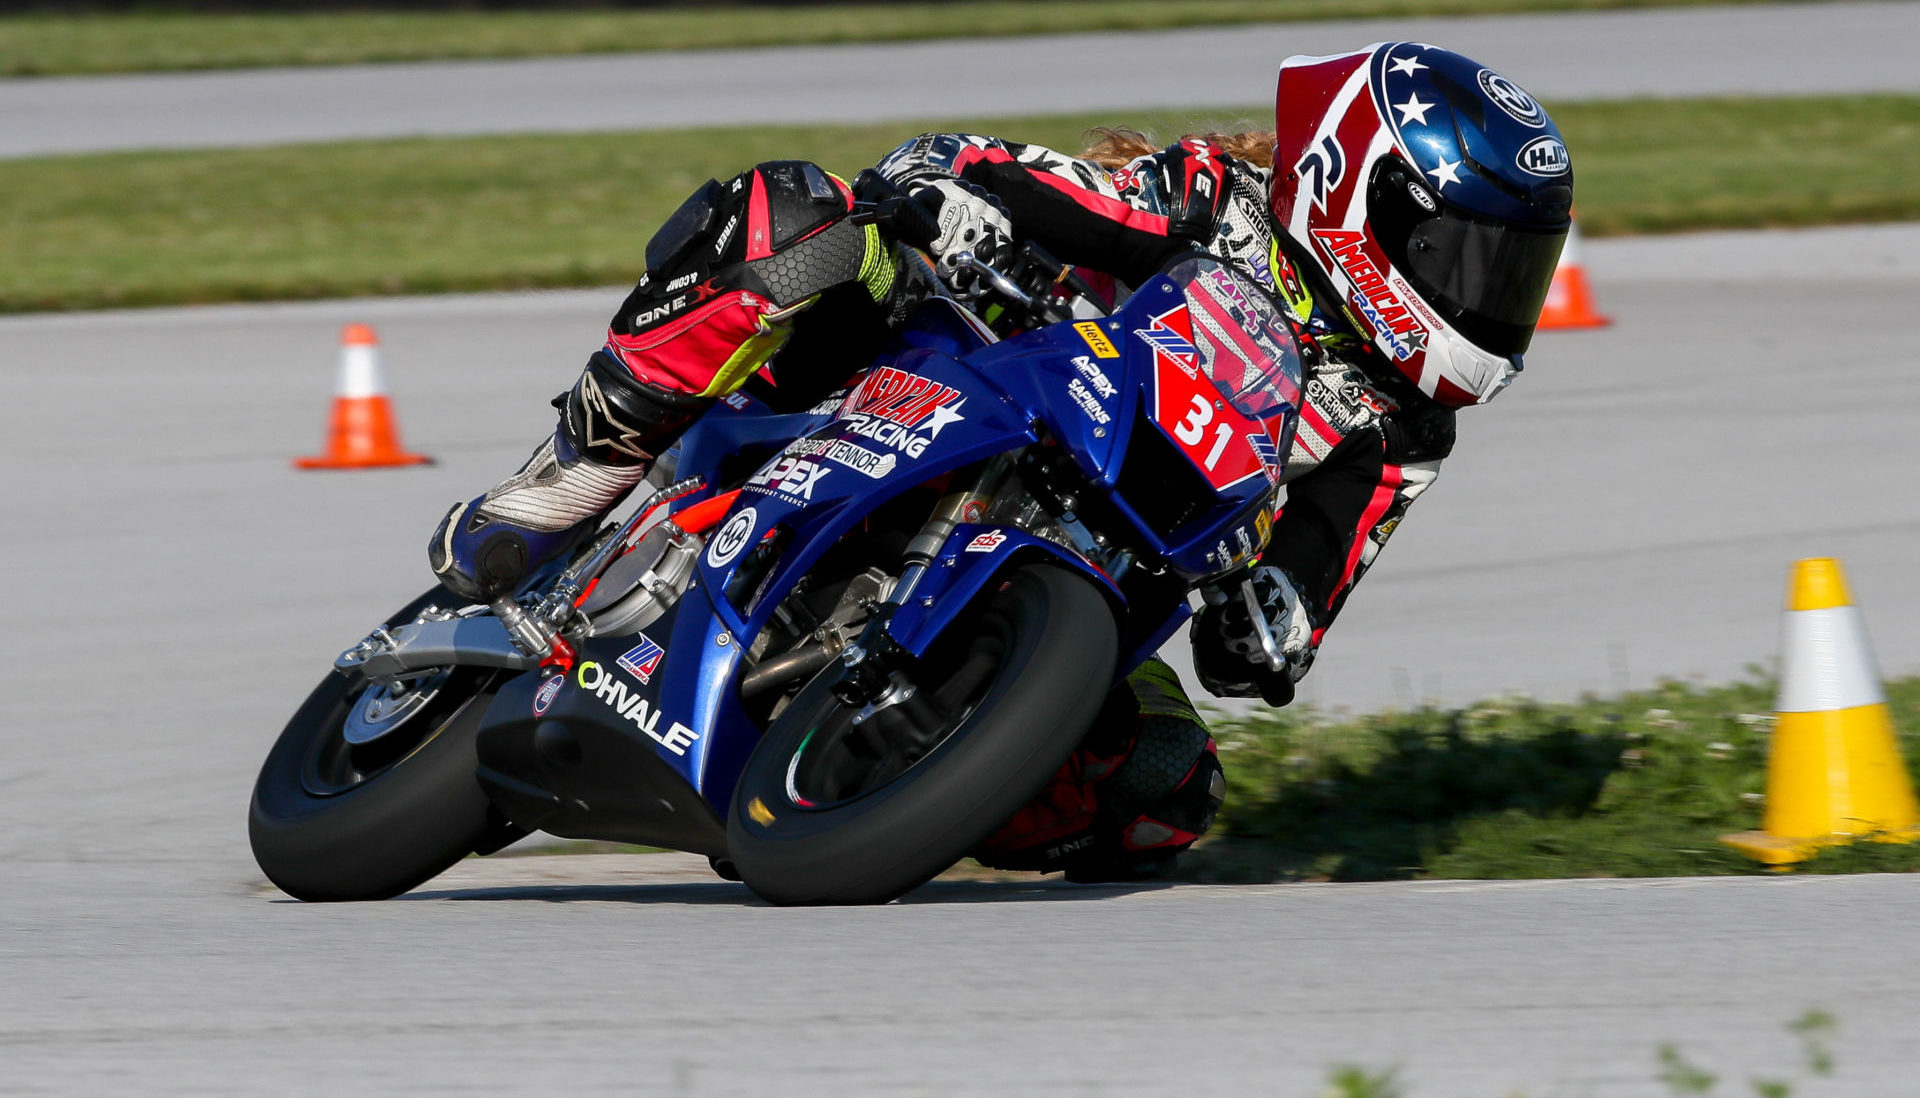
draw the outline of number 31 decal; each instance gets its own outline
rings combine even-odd
[[[1214,410],[1212,404],[1202,394],[1194,394],[1189,412],[1174,428],[1174,433],[1179,440],[1189,446],[1198,446],[1206,435],[1205,427],[1213,420]],[[1232,434],[1232,425],[1222,422],[1215,429],[1215,441],[1203,462],[1204,467],[1211,472],[1216,467]]]

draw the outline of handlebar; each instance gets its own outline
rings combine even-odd
[[[957,285],[948,288],[956,299],[979,310],[989,292],[998,296],[1013,327],[1031,327],[1073,318],[1075,302],[1086,302],[1096,315],[1105,315],[1091,286],[1070,266],[1061,263],[1030,240],[1019,245],[1008,271],[998,269],[966,250],[949,257],[955,273],[972,274],[975,286],[970,290]],[[897,241],[925,250],[939,237],[939,223],[924,206],[874,169],[866,169],[855,179],[853,220],[858,224],[872,224]],[[1065,289],[1069,298],[1063,302],[1055,295],[1056,286]]]
[[[1037,307],[1033,298],[1009,277],[977,258],[971,250],[964,250],[952,256],[952,264],[957,272],[972,272],[985,284],[1005,297],[1011,302],[1030,310]]]
[[[853,188],[855,200],[852,218],[856,224],[875,224],[894,239],[918,248],[929,248],[939,236],[939,225],[931,213],[923,206],[874,169],[867,168],[857,176]]]

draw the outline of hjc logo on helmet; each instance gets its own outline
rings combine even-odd
[[[1534,139],[1521,147],[1515,161],[1516,165],[1528,173],[1545,177],[1565,175],[1570,170],[1570,161],[1567,149],[1560,139],[1550,136],[1543,136]]]

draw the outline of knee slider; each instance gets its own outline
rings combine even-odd
[[[781,308],[792,306],[834,287],[857,280],[877,282],[887,259],[877,230],[853,224],[848,218],[853,202],[851,188],[809,161],[778,161],[761,164],[753,170],[748,239],[744,255],[748,271],[764,286],[766,294]]]
[[[627,465],[650,461],[712,403],[710,399],[671,391],[642,382],[603,349],[591,356],[578,381],[562,400],[561,435],[576,453],[604,464]]]
[[[743,292],[770,303],[765,312],[783,311],[804,304],[819,293],[843,283],[862,279],[877,300],[891,284],[891,258],[875,229],[851,224],[852,191],[842,182],[808,161],[767,162],[724,183],[709,179],[672,214],[646,246],[647,269],[610,324],[615,335],[636,335],[677,321],[703,305]]]
[[[785,249],[846,218],[852,209],[852,193],[848,186],[809,161],[773,161],[760,164],[749,173],[753,180],[750,208],[764,209],[764,231],[757,225],[749,236],[747,258],[754,259]]]

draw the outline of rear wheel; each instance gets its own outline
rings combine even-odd
[[[276,741],[257,779],[250,810],[249,835],[256,862],[273,883],[297,899],[315,901],[384,899],[412,889],[475,850],[494,849],[518,836],[490,807],[476,780],[475,734],[497,681],[491,670],[455,667],[426,674],[390,690],[357,675],[330,674],[305,701]],[[457,607],[463,600],[438,587],[390,618],[387,625],[409,622],[429,603]]]
[[[764,899],[780,904],[885,903],[924,882],[959,859],[1036,793],[1082,739],[1111,683],[1117,652],[1117,631],[1106,601],[1086,580],[1059,568],[1026,567],[1013,573],[965,618],[958,622],[875,705],[854,709],[833,696],[834,668],[822,673],[781,713],[753,753],[736,788],[728,829],[730,857],[745,882]]]

